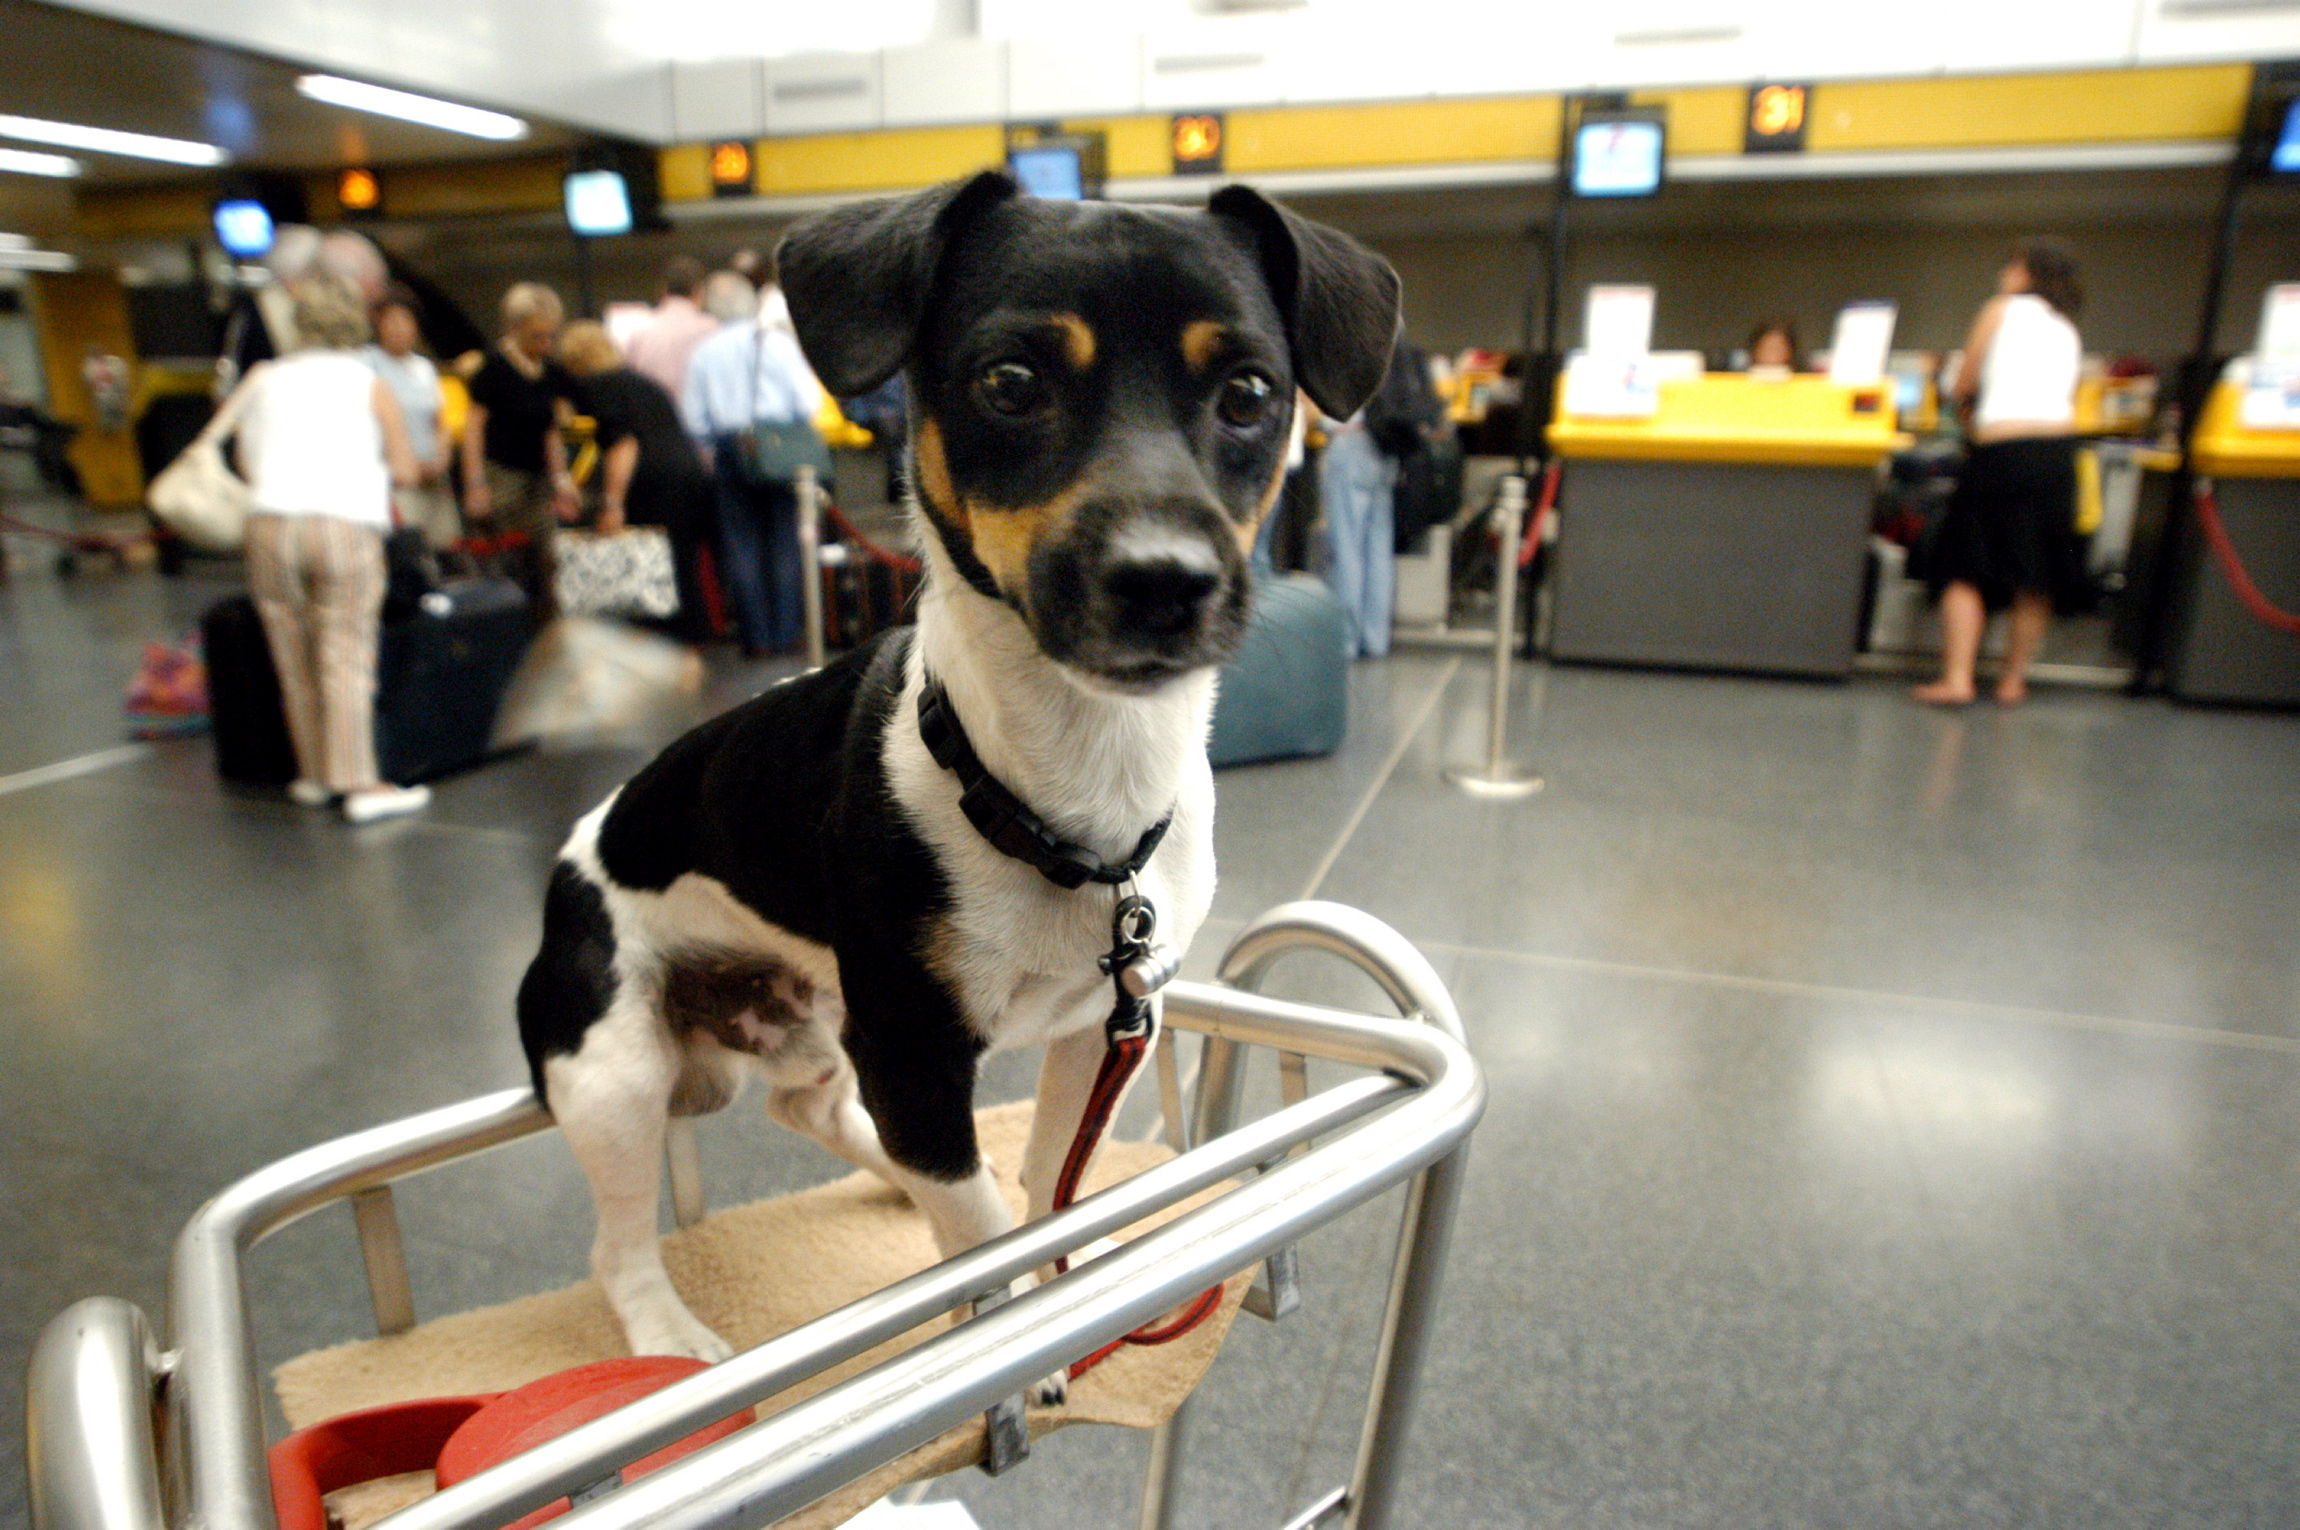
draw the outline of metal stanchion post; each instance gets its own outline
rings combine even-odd
[[[1518,557],[1523,537],[1527,495],[1526,479],[1512,474],[1501,480],[1497,517],[1500,531],[1497,576],[1492,688],[1486,757],[1481,766],[1446,766],[1445,779],[1471,796],[1494,800],[1515,800],[1542,790],[1543,779],[1505,758],[1508,690],[1516,626]]]
[[[801,464],[796,471],[795,490],[799,550],[802,573],[802,604],[805,658],[808,669],[819,669],[825,661],[825,645],[820,546],[821,487],[815,467]]]

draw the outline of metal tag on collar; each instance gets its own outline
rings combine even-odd
[[[1178,975],[1180,955],[1173,947],[1158,940],[1155,907],[1138,893],[1129,893],[1118,900],[1113,913],[1113,944],[1110,953],[1100,960],[1101,969],[1112,976],[1118,990],[1121,1010],[1131,1005],[1146,1008],[1146,1001]]]

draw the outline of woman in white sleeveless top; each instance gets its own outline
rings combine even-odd
[[[1958,706],[1976,699],[1975,664],[1988,616],[2009,608],[2008,652],[1993,695],[2003,705],[2026,699],[2026,673],[2047,629],[2052,609],[2081,592],[2085,573],[2075,531],[2075,402],[2082,348],[2073,322],[2082,301],[2072,257],[2057,244],[2039,240],[2022,244],[1999,275],[1999,293],[1979,311],[1951,392],[1974,401],[1970,454],[1934,544],[1928,579],[1941,607],[1945,659],[1941,678],[1914,691],[1918,701]]]
[[[294,311],[300,349],[249,374],[238,437],[239,462],[252,490],[245,545],[248,581],[275,662],[299,771],[288,792],[299,803],[318,807],[340,798],[345,817],[358,823],[421,809],[429,800],[428,788],[402,788],[379,781],[371,737],[379,619],[387,581],[382,539],[391,526],[391,488],[417,483],[418,471],[394,396],[356,352],[370,330],[357,294],[331,279],[314,278],[294,289]]]

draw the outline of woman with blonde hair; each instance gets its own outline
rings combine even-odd
[[[583,408],[595,422],[601,458],[599,532],[612,535],[628,526],[660,526],[670,538],[680,606],[676,628],[683,639],[700,647],[711,635],[699,574],[700,555],[712,528],[714,496],[711,478],[681,422],[677,404],[659,382],[628,365],[601,324],[583,320],[569,327],[559,346],[563,362],[576,379]]]
[[[555,615],[553,540],[558,520],[574,512],[577,499],[560,432],[562,408],[574,395],[572,379],[553,357],[565,310],[554,290],[541,283],[518,283],[502,299],[503,335],[469,382],[470,405],[462,437],[464,510],[473,533],[496,538],[504,545],[497,564],[521,585],[529,600],[531,617],[539,626]]]
[[[384,784],[377,773],[372,732],[378,628],[387,579],[382,537],[391,527],[391,487],[413,485],[420,476],[394,395],[356,353],[370,334],[360,297],[337,280],[317,275],[295,284],[292,294],[298,349],[254,372],[241,384],[238,453],[252,495],[245,540],[248,581],[275,663],[298,771],[288,795],[313,807],[340,799],[345,818],[358,823],[418,811],[430,801],[428,788]]]

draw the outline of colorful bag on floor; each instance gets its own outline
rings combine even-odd
[[[211,721],[205,664],[194,642],[179,643],[146,642],[139,670],[127,690],[124,706],[129,736],[144,739],[179,737],[206,731]]]
[[[671,545],[666,531],[659,527],[636,527],[614,534],[564,532],[556,540],[556,593],[561,612],[569,616],[669,618],[680,610]]]

